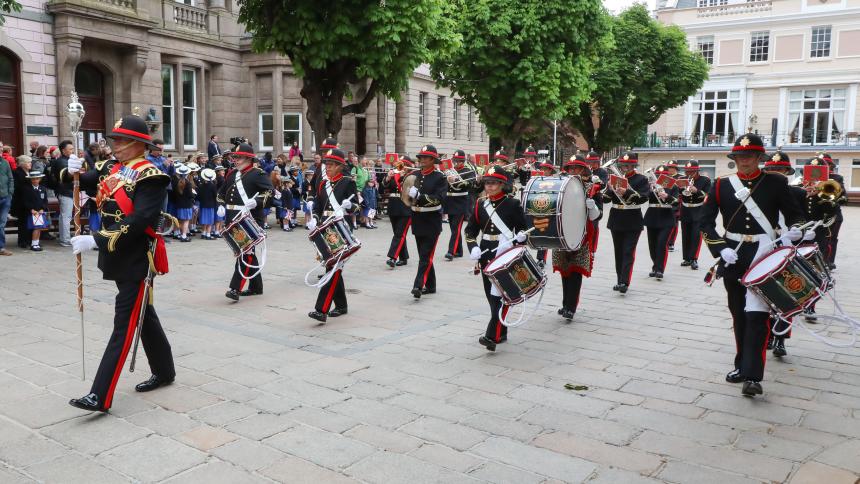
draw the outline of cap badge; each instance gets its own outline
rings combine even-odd
[[[629,155],[625,154],[622,159],[626,161],[630,159]]]
[[[772,160],[775,161],[781,161],[781,156],[779,153],[776,153],[772,156]]]
[[[120,128],[122,123],[122,119],[118,119],[120,120],[117,120],[114,126],[114,129],[116,129]]]
[[[750,145],[751,143],[751,142],[747,136],[745,136],[740,140],[739,145],[745,147]]]
[[[333,154],[333,150],[329,149],[326,153],[326,156],[329,156]]]
[[[823,160],[825,158],[824,155],[825,154],[819,154],[818,156],[818,160],[819,159]]]

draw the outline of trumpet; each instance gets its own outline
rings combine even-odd
[[[470,164],[469,166],[471,170],[474,174],[474,176],[468,176],[464,178],[456,170],[452,169],[445,170],[446,177],[450,175],[458,179],[453,182],[457,184],[475,181],[482,176],[481,175],[474,166]],[[515,166],[516,166],[517,162],[512,162],[502,166],[503,169],[508,170]]]
[[[617,159],[613,158],[602,164],[600,167],[608,170],[614,175],[618,177],[624,177],[617,165]],[[622,205],[628,205],[628,202],[624,198],[617,194],[615,187],[611,183],[607,183],[607,186],[602,190],[612,190],[616,195],[620,201]]]

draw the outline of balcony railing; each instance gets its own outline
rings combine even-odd
[[[197,31],[208,31],[208,11],[204,8],[196,7],[179,3],[173,3],[173,19],[175,24],[178,28]]]
[[[739,133],[694,135],[648,133],[647,135],[643,134],[635,143],[635,148],[660,148],[665,149],[688,148],[701,149],[731,147]],[[808,147],[860,147],[860,132],[836,132],[832,134],[829,142],[803,142],[793,133],[778,133],[775,137],[771,134],[760,134],[766,147],[771,148],[782,146],[795,148]]]
[[[100,4],[106,5],[113,8],[132,10],[136,10],[136,0],[95,0]]]
[[[703,7],[698,8],[697,17],[712,17],[741,14],[755,13],[768,11],[772,10],[772,0],[752,0],[750,1]]]

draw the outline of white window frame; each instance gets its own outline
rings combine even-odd
[[[459,132],[459,116],[461,100],[457,99],[452,99],[453,104],[452,109],[453,113],[452,130],[453,134],[452,138],[457,139],[459,135],[458,130]]]
[[[181,107],[183,116],[183,150],[197,150],[197,95],[197,71],[194,69],[184,68],[182,71],[182,77],[183,89],[184,87],[184,73],[188,72],[192,73],[192,77],[191,81],[192,85],[192,107],[185,107],[186,100],[183,91],[183,106]],[[184,129],[189,110],[191,114],[190,118],[192,130],[191,143],[186,139]]]
[[[827,59],[832,56],[833,46],[833,30],[832,25],[821,25],[819,26],[812,26],[810,33],[810,46],[809,55],[811,59]],[[818,52],[823,52],[824,48],[819,45],[825,42],[823,34],[815,32],[819,29],[826,29],[826,55],[816,54]]]
[[[750,36],[749,63],[765,63],[769,61],[770,31],[753,31]]]
[[[715,39],[713,35],[706,36],[701,36],[696,38],[696,43],[698,52],[704,57],[708,65],[713,65],[714,63],[716,46]],[[709,49],[710,56],[705,55],[705,51],[702,47],[706,45],[710,45],[710,51]]]
[[[468,110],[467,109],[468,114],[467,118],[467,140],[471,141],[473,133],[473,106],[467,106]]]
[[[842,134],[848,129],[847,122],[849,94],[847,87],[835,87],[833,88],[818,88],[789,90],[789,100],[787,132],[790,144],[811,145],[831,145],[839,142],[831,129],[837,116],[842,116]],[[828,113],[827,122],[828,129],[826,141],[822,142],[817,141],[818,115],[822,113]],[[813,114],[812,141],[805,141],[803,134],[806,127],[804,123],[806,114]],[[797,124],[797,139],[791,143],[791,135],[795,129],[793,124]],[[815,91],[815,98],[805,98],[806,92]],[[822,102],[828,102],[828,108],[822,108],[818,106]],[[815,106],[811,108],[806,107],[807,102],[814,102]],[[797,119],[792,124],[792,115],[797,115]],[[829,93],[830,97],[822,97],[822,93]],[[837,91],[842,91],[842,95],[837,97]],[[839,105],[841,100],[841,107],[834,107],[834,103]]]
[[[288,152],[292,144],[288,144],[286,134],[289,133],[297,133],[298,137],[299,149],[303,152],[303,120],[300,112],[284,112],[282,115],[282,142],[284,151]],[[298,117],[298,130],[290,130],[286,129],[286,120],[287,116],[294,116]]]
[[[273,150],[274,142],[275,144],[274,137],[274,117],[272,112],[260,112],[258,115],[258,145],[260,151],[269,151]],[[263,130],[263,119],[265,115],[271,117],[272,122],[271,127],[272,125],[272,130]],[[266,145],[264,142],[264,133],[271,133],[272,137],[272,141],[271,145]]]
[[[741,116],[743,112],[741,89],[710,89],[700,91],[690,99],[690,124],[691,144],[705,146],[709,144],[707,137],[720,131],[716,125],[718,114],[725,114],[722,129],[723,133],[716,144],[722,145],[742,131],[744,122]],[[707,109],[706,104],[717,104],[725,101],[726,109],[720,109],[716,106]],[[704,125],[705,116],[713,114],[711,125],[708,129]],[[696,119],[698,114],[702,115],[702,122],[697,131],[693,131],[696,126]],[[730,128],[734,131],[729,132],[729,127],[732,113],[736,113],[735,121]],[[694,136],[698,138],[698,142],[693,141]],[[721,93],[725,93],[725,97],[720,97]],[[712,98],[707,97],[712,94]]]
[[[162,104],[162,136],[165,142],[164,149],[175,149],[176,124],[175,89],[175,65],[163,64],[161,68],[162,78],[162,103],[165,99],[164,86],[164,74],[166,71],[169,75],[169,92],[166,97],[171,102],[168,105]],[[165,122],[170,121],[169,128],[169,137],[167,133],[168,126]],[[165,116],[165,110],[169,110],[169,114]],[[168,143],[168,137],[170,142]]]
[[[729,0],[698,0],[697,4],[698,8],[702,8],[709,7],[727,5]]]
[[[443,136],[444,125],[443,120],[444,114],[445,96],[437,95],[436,120],[436,138],[442,138]]]
[[[418,92],[418,136],[425,136],[426,130],[426,104],[427,92]]]

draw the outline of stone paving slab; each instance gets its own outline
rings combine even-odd
[[[148,376],[146,371],[122,374],[111,413],[92,416],[66,405],[69,398],[86,393],[112,325],[114,285],[101,279],[92,254],[85,254],[86,361],[88,382],[81,382],[79,322],[74,307],[73,257],[50,242],[40,254],[19,251],[4,259],[0,290],[0,477],[2,483],[57,482],[288,483],[594,483],[857,483],[860,478],[860,349],[824,346],[798,327],[788,342],[788,357],[768,360],[762,398],[747,399],[723,379],[731,365],[734,344],[722,287],[705,287],[701,280],[712,259],[703,253],[700,272],[680,267],[680,253],[671,253],[664,281],[650,280],[646,238],[640,240],[631,291],[623,296],[610,290],[613,280],[611,232],[602,230],[594,277],[586,280],[575,321],[567,323],[555,313],[561,296],[558,276],[551,274],[543,304],[526,326],[509,330],[509,341],[490,354],[476,343],[489,315],[479,278],[470,275],[468,259],[447,262],[436,252],[439,292],[414,301],[409,292],[418,260],[393,270],[383,264],[391,227],[383,220],[379,230],[358,230],[363,246],[344,271],[350,314],[319,325],[305,316],[317,292],[300,282],[314,261],[306,231],[271,232],[264,295],[232,304],[222,296],[233,266],[224,243],[169,244],[172,273],[156,281],[156,306],[174,350],[178,378],[173,385],[145,394],[134,393],[134,384]],[[854,316],[860,315],[860,226],[860,208],[847,208],[837,272],[839,302]],[[844,328],[832,327],[826,335],[845,339]]]

